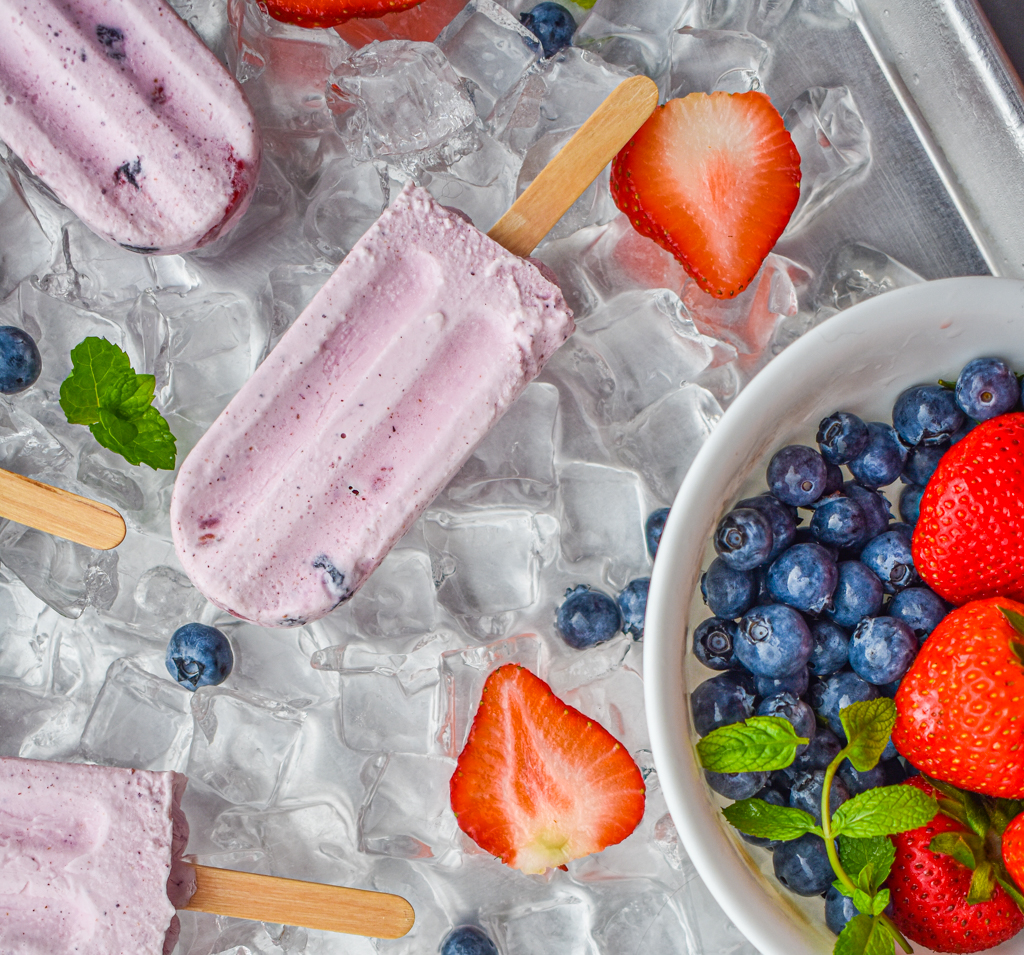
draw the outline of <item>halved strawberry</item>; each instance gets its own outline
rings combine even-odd
[[[420,4],[407,10],[374,17],[352,19],[335,28],[344,40],[357,49],[377,40],[405,39],[422,42],[432,42],[466,5],[467,0],[423,0]]]
[[[697,93],[669,101],[657,109],[612,162],[611,190],[618,208],[628,215],[635,228],[674,254],[703,290],[718,298],[732,298],[747,286],[785,228],[799,198],[800,157],[778,113],[764,94],[757,92],[737,94]]]
[[[304,27],[332,27],[354,18],[380,17],[386,14],[407,10],[423,0],[265,0],[270,16],[278,20]]]
[[[539,873],[620,842],[633,831],[644,814],[645,782],[630,754],[604,728],[556,697],[546,683],[521,666],[507,663],[488,676],[474,721],[450,784],[451,805],[461,828],[480,846],[523,872]]]

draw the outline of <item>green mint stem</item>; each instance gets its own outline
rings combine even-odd
[[[884,923],[907,955],[911,955],[913,951],[912,947],[908,941],[888,916],[884,912],[876,917]]]
[[[827,854],[834,872],[843,885],[851,891],[855,891],[857,887],[841,866],[832,832],[830,805],[830,795],[832,783],[839,766],[846,757],[849,745],[840,751],[826,769],[822,792],[822,804],[821,809],[822,827]]]

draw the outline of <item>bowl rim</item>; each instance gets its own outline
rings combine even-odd
[[[692,746],[688,700],[680,707],[679,688],[685,690],[683,670],[690,609],[708,538],[719,513],[708,513],[738,491],[742,476],[729,481],[727,470],[738,471],[743,457],[754,457],[736,450],[759,440],[751,425],[774,394],[792,393],[802,365],[848,346],[847,337],[907,330],[931,323],[933,331],[944,330],[984,312],[1024,328],[1024,282],[1012,279],[974,276],[936,280],[887,292],[846,309],[809,330],[755,375],[726,411],[694,459],[673,502],[654,563],[645,626],[645,707],[653,757],[659,780],[680,839],[695,868],[730,919],[764,955],[820,955],[831,952],[835,937],[826,929],[823,918],[817,926],[794,907],[783,907],[767,893],[762,877],[722,831],[717,807],[711,802]]]

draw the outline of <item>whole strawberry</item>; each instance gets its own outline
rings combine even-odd
[[[922,578],[941,596],[955,604],[992,596],[1024,597],[1024,412],[1000,415],[977,426],[944,454],[921,499],[920,515],[913,534],[913,564]]]
[[[1024,813],[1020,813],[1008,824],[1001,837],[1001,853],[1006,869],[1016,884],[1018,888],[1024,887]]]
[[[886,884],[891,894],[892,920],[906,937],[937,952],[970,953],[993,947],[1014,936],[1024,925],[1024,915],[1010,896],[1001,886],[989,883],[987,901],[967,902],[976,873],[951,855],[932,851],[933,839],[952,847],[951,842],[972,842],[973,832],[940,811],[927,826],[890,836],[895,848],[895,859]],[[906,781],[933,796],[942,795],[919,776]],[[967,852],[967,861],[971,861],[969,847],[957,852]],[[975,869],[988,864],[979,858]],[[960,835],[959,841],[944,834]]]
[[[892,736],[893,744],[904,757],[927,774],[973,792],[1009,798],[1024,798],[1024,615],[1024,605],[1003,597],[971,602],[948,615],[930,635],[902,681],[896,696],[897,719]]]

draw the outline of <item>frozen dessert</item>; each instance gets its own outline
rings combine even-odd
[[[191,868],[179,860],[188,838],[188,826],[179,804],[187,779],[179,774],[29,760],[0,757],[0,950],[7,955],[111,955],[127,951],[137,955],[158,955],[173,949],[179,930],[175,909],[186,905],[195,883]]]
[[[175,253],[191,250],[217,237],[235,222],[247,206],[259,172],[262,138],[239,86],[192,31],[163,0],[0,0],[0,137],[41,180],[91,229],[112,242],[139,252]]]
[[[479,441],[573,330],[572,316],[557,285],[531,262],[511,254],[420,188],[409,184],[358,243],[184,461],[175,485],[170,514],[176,552],[193,582],[211,601],[234,615],[267,626],[295,626],[317,618],[351,596],[475,448]]]

